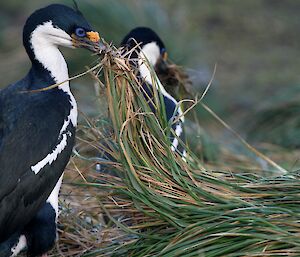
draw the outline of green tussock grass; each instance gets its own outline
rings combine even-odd
[[[108,162],[99,158],[84,157],[91,168],[96,161],[104,163],[118,175],[91,172],[84,175],[86,181],[76,185],[90,191],[97,207],[103,211],[105,217],[109,219],[111,228],[118,231],[120,235],[119,240],[107,241],[83,252],[81,256],[300,256],[299,217],[299,206],[300,199],[299,171],[281,177],[267,178],[252,173],[209,170],[188,148],[186,161],[177,153],[171,151],[169,137],[172,132],[171,126],[166,119],[164,107],[161,103],[161,94],[154,88],[154,99],[145,99],[139,82],[129,65],[115,48],[104,54],[101,67],[96,75],[102,74],[100,83],[106,87],[108,105],[111,122],[109,126],[113,132],[108,139],[102,138],[104,132],[91,121],[81,128],[84,132],[82,141],[96,152],[103,148],[115,160]],[[155,115],[151,110],[148,101],[152,101],[156,109]],[[153,73],[152,83],[156,83],[156,77]],[[83,153],[79,151],[78,156],[83,159]]]

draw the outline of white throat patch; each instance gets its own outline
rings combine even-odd
[[[58,46],[72,47],[72,39],[67,33],[60,29],[54,27],[51,21],[48,21],[39,26],[32,32],[30,40],[31,46],[35,56],[35,59],[39,61],[43,66],[46,69],[50,72],[52,77],[56,80],[57,83],[65,81],[69,78],[68,73],[67,65],[63,56],[59,50]],[[66,83],[65,83],[60,86],[63,87]]]
[[[160,51],[158,45],[154,42],[152,42],[142,47],[138,60],[140,74],[144,80],[152,86],[153,82],[151,75],[155,75],[155,81],[156,81],[155,85],[160,92],[165,96],[171,100],[175,105],[178,105],[178,103],[165,89],[156,75],[151,72],[151,69],[155,69],[152,67],[154,67],[158,60],[160,55]],[[177,109],[181,112],[180,108]],[[148,67],[150,63],[151,67]]]
[[[72,41],[71,37],[64,31],[60,29],[54,27],[51,21],[48,21],[41,25],[40,25],[32,32],[30,41],[32,50],[33,50],[36,59],[42,64],[44,68],[48,70],[56,83],[66,82],[57,87],[67,93],[70,97],[70,102],[72,106],[71,114],[70,118],[73,125],[76,126],[77,122],[77,104],[70,90],[68,80],[69,78],[67,65],[63,56],[59,50],[57,46],[63,46],[73,48]]]
[[[142,47],[141,52],[144,56],[143,57],[147,59],[149,63],[153,66],[156,64],[160,56],[160,49],[156,42],[152,42],[147,44]]]
[[[179,116],[182,123],[184,122],[184,118],[182,110],[178,103],[165,89],[156,75],[151,71],[157,62],[160,56],[160,51],[159,46],[154,42],[152,42],[142,47],[141,52],[139,56],[138,62],[139,66],[139,70],[142,77],[149,85],[153,85],[153,80],[152,78],[154,74],[155,78],[155,83],[154,83],[156,87],[164,96],[172,101],[177,107],[177,111]],[[180,137],[183,131],[182,126],[182,124],[178,124],[175,129],[175,133],[177,137]],[[176,149],[179,143],[177,138],[174,138],[173,142],[171,147],[172,151],[176,151]],[[149,67],[149,63],[151,66],[153,67]]]
[[[160,51],[158,45],[154,42],[152,42],[142,47],[141,52],[138,59],[139,69],[141,76],[144,80],[152,86],[153,82],[151,75],[155,75],[155,85],[160,92],[166,97],[171,100],[174,104],[178,106],[178,102],[167,92],[156,75],[151,72],[151,70],[158,60],[160,55]],[[184,117],[182,116],[182,112],[180,107],[178,107],[178,112],[181,118],[180,119],[183,123],[184,121]],[[153,67],[149,67],[149,63],[151,66]]]

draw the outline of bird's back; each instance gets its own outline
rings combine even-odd
[[[71,106],[69,96],[61,90],[55,89],[44,92],[28,92],[32,88],[50,86],[54,82],[40,79],[35,79],[29,74],[26,78],[0,91],[0,242],[4,240],[13,232],[21,228],[22,224],[26,224],[46,200],[62,173],[69,159],[74,143],[75,129],[70,122],[66,129],[62,134],[61,130],[70,111]],[[38,165],[39,171],[33,170],[33,165]]]

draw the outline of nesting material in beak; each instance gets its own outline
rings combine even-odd
[[[104,45],[101,41],[101,38],[98,32],[90,31],[88,32],[86,32],[86,37],[79,37],[74,34],[72,34],[72,36],[73,46],[77,48],[85,48],[93,52],[98,52],[99,50],[100,49],[104,51],[105,49]]]
[[[167,91],[169,93],[178,100],[184,98],[190,98],[193,96],[191,86],[192,88],[192,83],[188,75],[185,70],[181,67],[166,60],[167,59],[166,52],[164,52],[161,56],[161,57],[155,67],[156,74],[157,74],[159,79],[162,83]]]

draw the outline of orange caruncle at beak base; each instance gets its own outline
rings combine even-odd
[[[91,32],[86,32],[87,37],[90,41],[94,42],[98,42],[100,39],[99,33],[98,32],[90,31]]]

